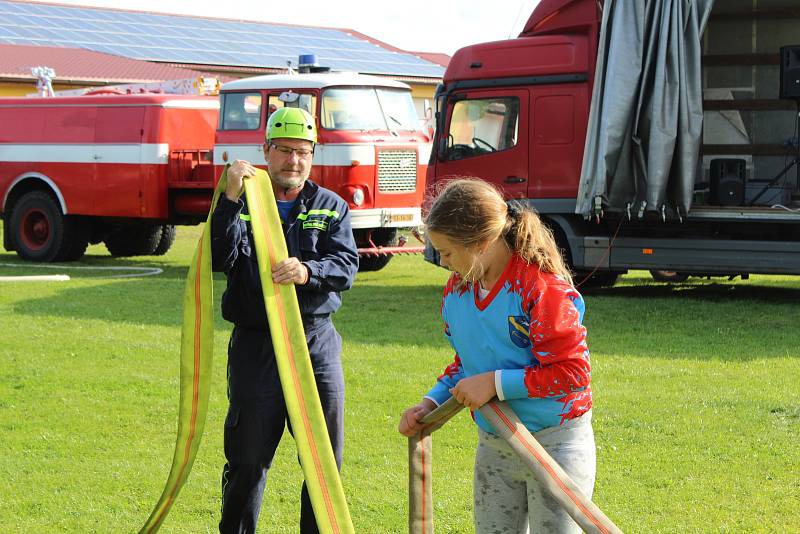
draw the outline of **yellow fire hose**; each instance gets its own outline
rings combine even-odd
[[[310,498],[320,532],[327,534],[354,534],[353,527],[326,427],[310,360],[294,285],[272,284],[271,266],[287,258],[288,254],[269,178],[265,171],[259,171],[256,176],[245,180],[245,193],[249,209],[267,315],[284,396]],[[200,443],[207,412],[213,352],[213,306],[210,237],[211,214],[227,184],[227,166],[215,191],[210,212],[204,227],[188,274],[184,298],[184,316],[181,347],[181,386],[177,440],[171,468],[164,491],[140,533],[152,533],[159,529],[189,474]]]
[[[495,399],[482,406],[479,410],[531,470],[547,492],[555,499],[585,532],[593,534],[622,534],[621,530],[587,497],[530,433],[507,404]],[[443,425],[464,407],[452,398],[425,416],[422,421],[427,426],[418,434],[409,438],[409,534],[433,534],[433,517],[431,473],[432,469],[432,433]]]

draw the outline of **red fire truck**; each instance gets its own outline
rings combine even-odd
[[[66,261],[80,259],[89,244],[104,241],[111,254],[119,256],[161,254],[167,251],[175,237],[175,224],[195,224],[201,220],[203,208],[207,210],[215,173],[211,157],[218,114],[218,101],[214,97],[163,95],[90,94],[85,96],[42,98],[0,98],[0,195],[4,224],[3,244],[6,250],[14,250],[24,259],[35,261]]]
[[[214,150],[214,164],[219,165],[238,159],[247,160],[259,166],[266,166],[262,149],[267,119],[270,113],[282,106],[302,107],[317,118],[318,140],[313,159],[312,179],[342,196],[350,204],[353,229],[360,252],[360,270],[376,270],[385,266],[394,252],[421,251],[421,247],[398,247],[398,228],[414,228],[421,224],[420,207],[424,191],[423,182],[430,153],[429,139],[422,129],[407,85],[384,78],[345,73],[308,73],[291,75],[269,75],[228,82],[221,89],[221,117]]]
[[[788,53],[753,49],[762,54],[723,55],[731,38],[750,46],[751,24],[763,24],[771,14],[749,17],[745,7],[717,2],[711,12],[712,2],[652,2],[647,5],[620,0],[541,0],[517,39],[471,45],[455,52],[436,95],[437,128],[428,173],[429,184],[455,176],[474,175],[497,185],[507,196],[534,207],[552,229],[579,281],[595,285],[610,285],[627,269],[647,269],[660,279],[678,281],[690,276],[746,276],[750,273],[800,274],[800,158],[797,137],[786,140],[796,127],[797,71],[788,70],[800,50]],[[768,44],[790,44],[799,29],[775,11]],[[778,63],[780,56],[783,85],[779,99]],[[712,38],[702,39],[708,20]],[[436,263],[435,252],[429,250],[425,258]],[[754,61],[767,56],[759,72]],[[747,21],[747,25],[728,25],[729,20]],[[736,90],[725,89],[724,84],[744,86]],[[739,60],[743,68],[727,72]]]
[[[428,137],[422,132],[407,85],[386,79],[350,74],[318,73],[258,77],[230,82],[222,87],[219,98],[151,94],[121,95],[113,92],[70,97],[0,99],[0,194],[4,224],[4,247],[34,261],[63,261],[81,258],[88,244],[104,242],[113,256],[164,254],[175,238],[175,224],[196,224],[206,217],[215,180],[226,162],[244,158],[264,167],[262,147],[268,114],[281,106],[302,106],[318,119],[319,142],[314,155],[313,179],[343,196],[352,208],[354,231],[361,254],[362,270],[376,270],[386,265],[393,253],[420,251],[419,247],[399,247],[398,229],[418,226],[429,145]]]

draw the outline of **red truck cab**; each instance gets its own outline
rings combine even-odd
[[[261,167],[266,166],[262,149],[269,114],[281,106],[303,107],[317,119],[318,142],[315,148],[311,179],[342,196],[350,204],[352,226],[361,254],[361,270],[378,270],[387,263],[398,239],[398,229],[415,227],[421,224],[420,208],[424,192],[424,181],[430,149],[430,142],[421,125],[413,105],[409,86],[389,79],[348,73],[310,73],[289,75],[269,75],[233,81],[222,86],[220,94],[221,111],[214,152],[214,163],[219,166],[241,158]]]
[[[437,95],[437,138],[428,171],[428,182],[451,176],[478,176],[499,186],[509,198],[574,199],[577,193],[584,147],[594,71],[599,14],[594,2],[545,1],[537,7],[519,38],[468,46],[457,51],[450,62]]]

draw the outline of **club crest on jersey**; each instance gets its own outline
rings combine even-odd
[[[508,321],[509,335],[512,342],[517,346],[521,348],[527,348],[531,346],[531,342],[529,336],[529,320],[524,316],[509,316]]]

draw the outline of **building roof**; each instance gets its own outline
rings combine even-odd
[[[52,68],[56,74],[54,81],[60,82],[64,81],[118,83],[141,83],[157,81],[196,78],[202,76],[202,72],[155,63],[134,60],[122,57],[81,49],[61,47],[0,44],[0,78],[7,78],[28,80],[37,78],[31,73],[31,68],[39,66]]]
[[[413,54],[426,60],[440,65],[446,68],[450,62],[451,56],[443,53],[436,53],[426,52],[414,51],[409,53]]]
[[[78,47],[133,59],[179,64],[204,65],[220,65],[246,67],[285,68],[289,62],[296,67],[299,54],[315,54],[319,64],[337,70],[394,76],[441,78],[444,71],[441,65],[368,38],[352,30],[163,14],[99,8],[25,2],[20,0],[0,0],[0,43],[12,44]]]

